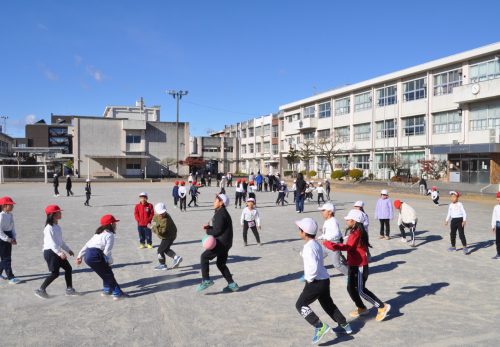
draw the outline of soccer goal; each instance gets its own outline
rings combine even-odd
[[[46,164],[34,164],[30,165],[27,164],[23,165],[0,165],[0,183],[10,182],[27,181],[42,181],[47,183],[48,179],[48,173]]]

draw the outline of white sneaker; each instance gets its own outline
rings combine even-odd
[[[401,243],[402,242],[406,243],[407,241],[407,239],[402,237],[401,239]]]
[[[176,256],[174,259],[174,260],[172,268],[177,268],[182,261],[184,259],[180,256]]]

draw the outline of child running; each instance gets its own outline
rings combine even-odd
[[[177,235],[177,228],[171,216],[167,212],[165,204],[160,202],[155,205],[154,209],[156,214],[154,216],[152,222],[152,231],[162,240],[157,250],[159,265],[155,267],[155,270],[168,270],[165,255],[173,259],[173,263],[172,268],[177,268],[184,258],[179,256],[170,248],[175,240]]]
[[[430,191],[431,198],[433,202],[436,206],[439,206],[439,190],[438,192],[437,187],[433,186]]]
[[[134,216],[137,223],[137,228],[139,235],[139,249],[143,249],[147,247],[149,249],[153,249],[152,242],[152,237],[150,225],[154,215],[154,209],[152,204],[148,202],[148,194],[145,192],[141,192],[139,195],[140,200],[138,204],[136,204],[134,211]]]
[[[380,222],[380,234],[379,239],[383,239],[390,240],[390,221],[393,217],[393,210],[392,203],[388,195],[388,191],[384,189],[385,190],[381,190],[381,196],[378,200],[376,204],[375,213],[375,219],[378,219]],[[385,236],[383,235],[385,230]]]
[[[319,185],[315,190],[318,194],[317,198],[318,206],[320,206],[320,199],[324,205],[325,201],[324,196],[325,192],[325,188],[324,190],[322,183],[320,181]]]
[[[243,235],[244,245],[247,246],[247,237],[248,229],[251,229],[259,246],[262,246],[259,233],[257,229],[261,230],[261,223],[259,214],[258,210],[254,206],[255,201],[253,198],[249,198],[246,202],[247,207],[243,209],[240,220],[241,224],[243,227]]]
[[[335,206],[331,203],[326,203],[317,209],[321,211],[321,214],[325,221],[323,225],[322,234],[316,239],[321,241],[325,240],[337,243],[343,243],[342,233],[341,233],[338,221],[335,217]],[[329,256],[335,269],[336,269],[341,273],[346,276],[348,275],[348,268],[345,262],[345,260],[340,251],[333,251],[326,248],[326,252]]]
[[[334,303],[330,294],[330,277],[323,263],[323,249],[315,239],[318,227],[315,221],[311,218],[305,218],[295,222],[299,229],[299,236],[305,242],[301,254],[303,259],[305,284],[304,288],[296,303],[296,309],[306,321],[314,327],[314,332],[312,340],[313,344],[319,343],[322,338],[331,328],[328,324],[323,323],[310,307],[312,303],[318,300],[324,311],[337,323],[344,329],[347,334],[352,334],[352,328],[347,322],[345,317]]]
[[[496,255],[491,259],[500,259],[500,192],[497,192],[496,197],[498,204],[494,207],[492,215],[491,224],[491,229],[494,234],[496,234]]]
[[[101,217],[100,224],[95,233],[80,251],[76,260],[76,264],[79,265],[84,261],[90,268],[96,272],[98,276],[102,278],[103,282],[103,290],[101,294],[104,297],[113,296],[113,300],[119,300],[128,297],[120,288],[114,276],[111,266],[113,264],[112,251],[114,244],[116,229],[116,223],[120,221],[113,216],[108,214]]]
[[[232,220],[226,208],[229,204],[229,198],[223,194],[217,194],[214,200],[213,204],[215,211],[212,221],[212,225],[204,225],[204,229],[208,235],[212,235],[216,240],[216,246],[211,250],[205,250],[201,256],[201,264],[202,280],[201,284],[197,287],[196,291],[201,292],[214,284],[209,275],[209,263],[212,259],[217,258],[216,264],[219,270],[228,283],[228,286],[223,289],[223,292],[234,292],[240,289],[234,280],[231,273],[227,266],[228,253],[232,246],[233,238],[233,231]]]
[[[367,234],[362,223],[363,217],[361,212],[357,210],[351,210],[345,218],[347,227],[349,228],[350,235],[346,244],[337,243],[333,243],[329,241],[323,241],[323,245],[327,248],[333,250],[340,250],[347,251],[347,262],[349,267],[348,282],[348,292],[351,298],[356,305],[357,309],[350,313],[351,317],[356,318],[360,316],[367,315],[369,311],[361,299],[362,297],[373,305],[379,309],[376,317],[376,321],[383,321],[390,309],[390,305],[381,301],[370,291],[365,287],[369,272],[367,250],[370,246]]]
[[[180,201],[180,210],[186,212],[186,207],[187,191],[185,185],[185,181],[181,181],[180,184],[180,186],[178,190],[178,193]]]
[[[415,248],[415,232],[418,219],[415,211],[413,207],[412,207],[407,203],[403,202],[399,200],[394,200],[394,207],[399,211],[398,224],[401,234],[401,242],[408,242],[405,232],[405,228],[409,228],[411,234],[410,245]]]
[[[62,234],[62,230],[58,223],[62,218],[62,211],[58,205],[50,205],[45,208],[46,218],[46,225],[44,229],[43,252],[48,268],[51,273],[44,281],[39,289],[35,290],[35,295],[43,299],[49,299],[46,289],[55,279],[59,277],[60,268],[65,269],[66,295],[69,296],[73,296],[78,295],[72,285],[72,268],[67,258],[67,254],[74,257],[74,253],[64,241]]]
[[[468,249],[464,230],[466,222],[467,217],[466,212],[461,202],[459,202],[460,193],[455,191],[449,191],[451,202],[450,203],[447,216],[445,220],[445,226],[450,222],[450,231],[451,247],[447,250],[451,252],[456,251],[456,246],[455,248],[457,229],[458,231],[459,237],[463,246],[463,252],[466,256],[470,253]]]
[[[175,181],[174,188],[173,186],[172,192],[172,196],[174,200],[174,208],[177,208],[177,204],[179,200],[179,193],[178,195],[179,187],[179,181]]]
[[[17,284],[22,282],[14,276],[12,269],[12,246],[17,245],[15,228],[13,215],[12,213],[15,203],[9,196],[5,196],[0,199],[0,207],[1,211],[0,216],[0,277],[5,270],[6,276],[6,280],[8,280],[9,284]]]

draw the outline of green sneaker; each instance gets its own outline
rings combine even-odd
[[[319,328],[315,328],[314,334],[313,336],[312,343],[315,344],[319,343],[320,341],[327,332],[331,329],[330,326],[324,323],[323,323],[321,327]]]
[[[222,291],[226,293],[233,292],[235,292],[239,290],[239,286],[234,282],[228,284],[228,286],[224,288],[223,289]]]
[[[203,280],[202,283],[197,286],[196,291],[199,292],[200,292],[208,288],[214,284],[215,283],[211,280]]]

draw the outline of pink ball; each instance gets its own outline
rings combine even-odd
[[[215,248],[216,244],[216,238],[211,235],[205,235],[202,239],[201,243],[202,243],[203,248],[207,250],[211,250]]]

